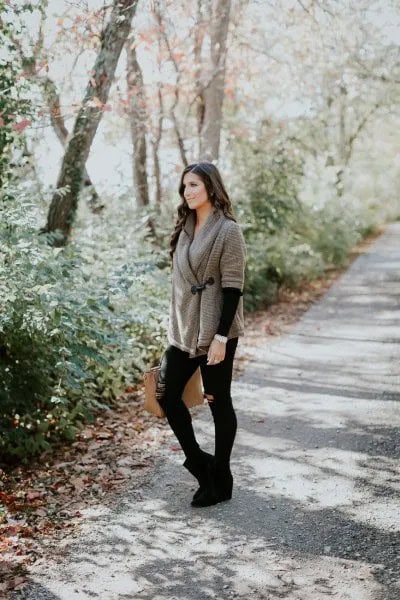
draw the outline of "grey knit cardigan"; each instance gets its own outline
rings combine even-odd
[[[172,274],[172,291],[169,311],[168,342],[184,351],[189,353],[190,358],[206,354],[219,325],[223,300],[222,287],[235,287],[243,290],[244,282],[244,273],[247,256],[245,241],[240,227],[238,223],[226,217],[221,209],[214,208],[208,216],[205,222],[194,237],[196,216],[195,209],[190,212],[182,229],[173,255]],[[243,300],[241,295],[238,307],[227,337],[230,338],[244,335]],[[192,292],[192,286],[204,284],[211,277],[214,283],[207,283],[202,291]]]

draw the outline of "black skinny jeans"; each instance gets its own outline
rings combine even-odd
[[[231,385],[233,366],[233,361],[238,341],[236,337],[227,340],[225,357],[223,361],[215,365],[207,365],[207,354],[189,359],[189,354],[172,345],[168,346],[162,359],[160,373],[160,380],[165,382],[165,393],[160,404],[164,409],[167,419],[179,442],[186,457],[195,460],[199,455],[201,451],[193,430],[191,415],[182,398],[183,390],[187,382],[196,369],[200,365],[205,395],[213,395],[213,400],[207,399],[213,417],[215,429],[215,456],[216,464],[224,468],[229,467],[230,457],[237,429],[237,418],[232,404],[231,391]]]

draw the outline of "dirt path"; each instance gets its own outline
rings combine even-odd
[[[324,298],[311,308],[288,334],[246,352],[252,357],[244,372],[232,384],[239,427],[231,463],[235,480],[233,500],[206,508],[192,508],[189,501],[197,485],[182,465],[183,454],[171,451],[168,444],[160,449],[156,473],[140,490],[128,488],[114,508],[86,510],[86,520],[79,537],[66,539],[52,563],[32,565],[30,588],[12,596],[32,600],[102,599],[193,600],[244,598],[261,599],[320,600],[328,596],[343,600],[397,600],[400,596],[399,581],[399,471],[398,466],[399,440],[400,244],[400,224],[392,224],[334,284]],[[213,451],[212,420],[206,406],[194,411],[195,428],[203,448]]]

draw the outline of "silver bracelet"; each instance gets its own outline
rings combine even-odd
[[[215,334],[214,337],[214,339],[225,344],[227,343],[228,338],[219,334]]]

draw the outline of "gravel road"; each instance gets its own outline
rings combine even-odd
[[[175,438],[158,450],[156,470],[140,489],[127,488],[114,507],[87,511],[79,536],[63,541],[64,559],[32,566],[30,588],[13,596],[27,600],[122,599],[164,600],[255,599],[322,600],[330,595],[338,600],[400,600],[399,535],[399,423],[400,377],[399,373],[400,311],[400,223],[392,224],[306,314],[287,334],[253,349],[245,348],[251,358],[245,371],[233,383],[233,397],[238,419],[238,431],[232,457],[232,471],[235,479],[233,499],[208,508],[193,508],[189,504],[197,483],[183,467],[183,453],[169,450]],[[206,406],[194,409],[193,419],[201,446],[213,452],[212,418]],[[245,337],[238,342],[245,347]]]

